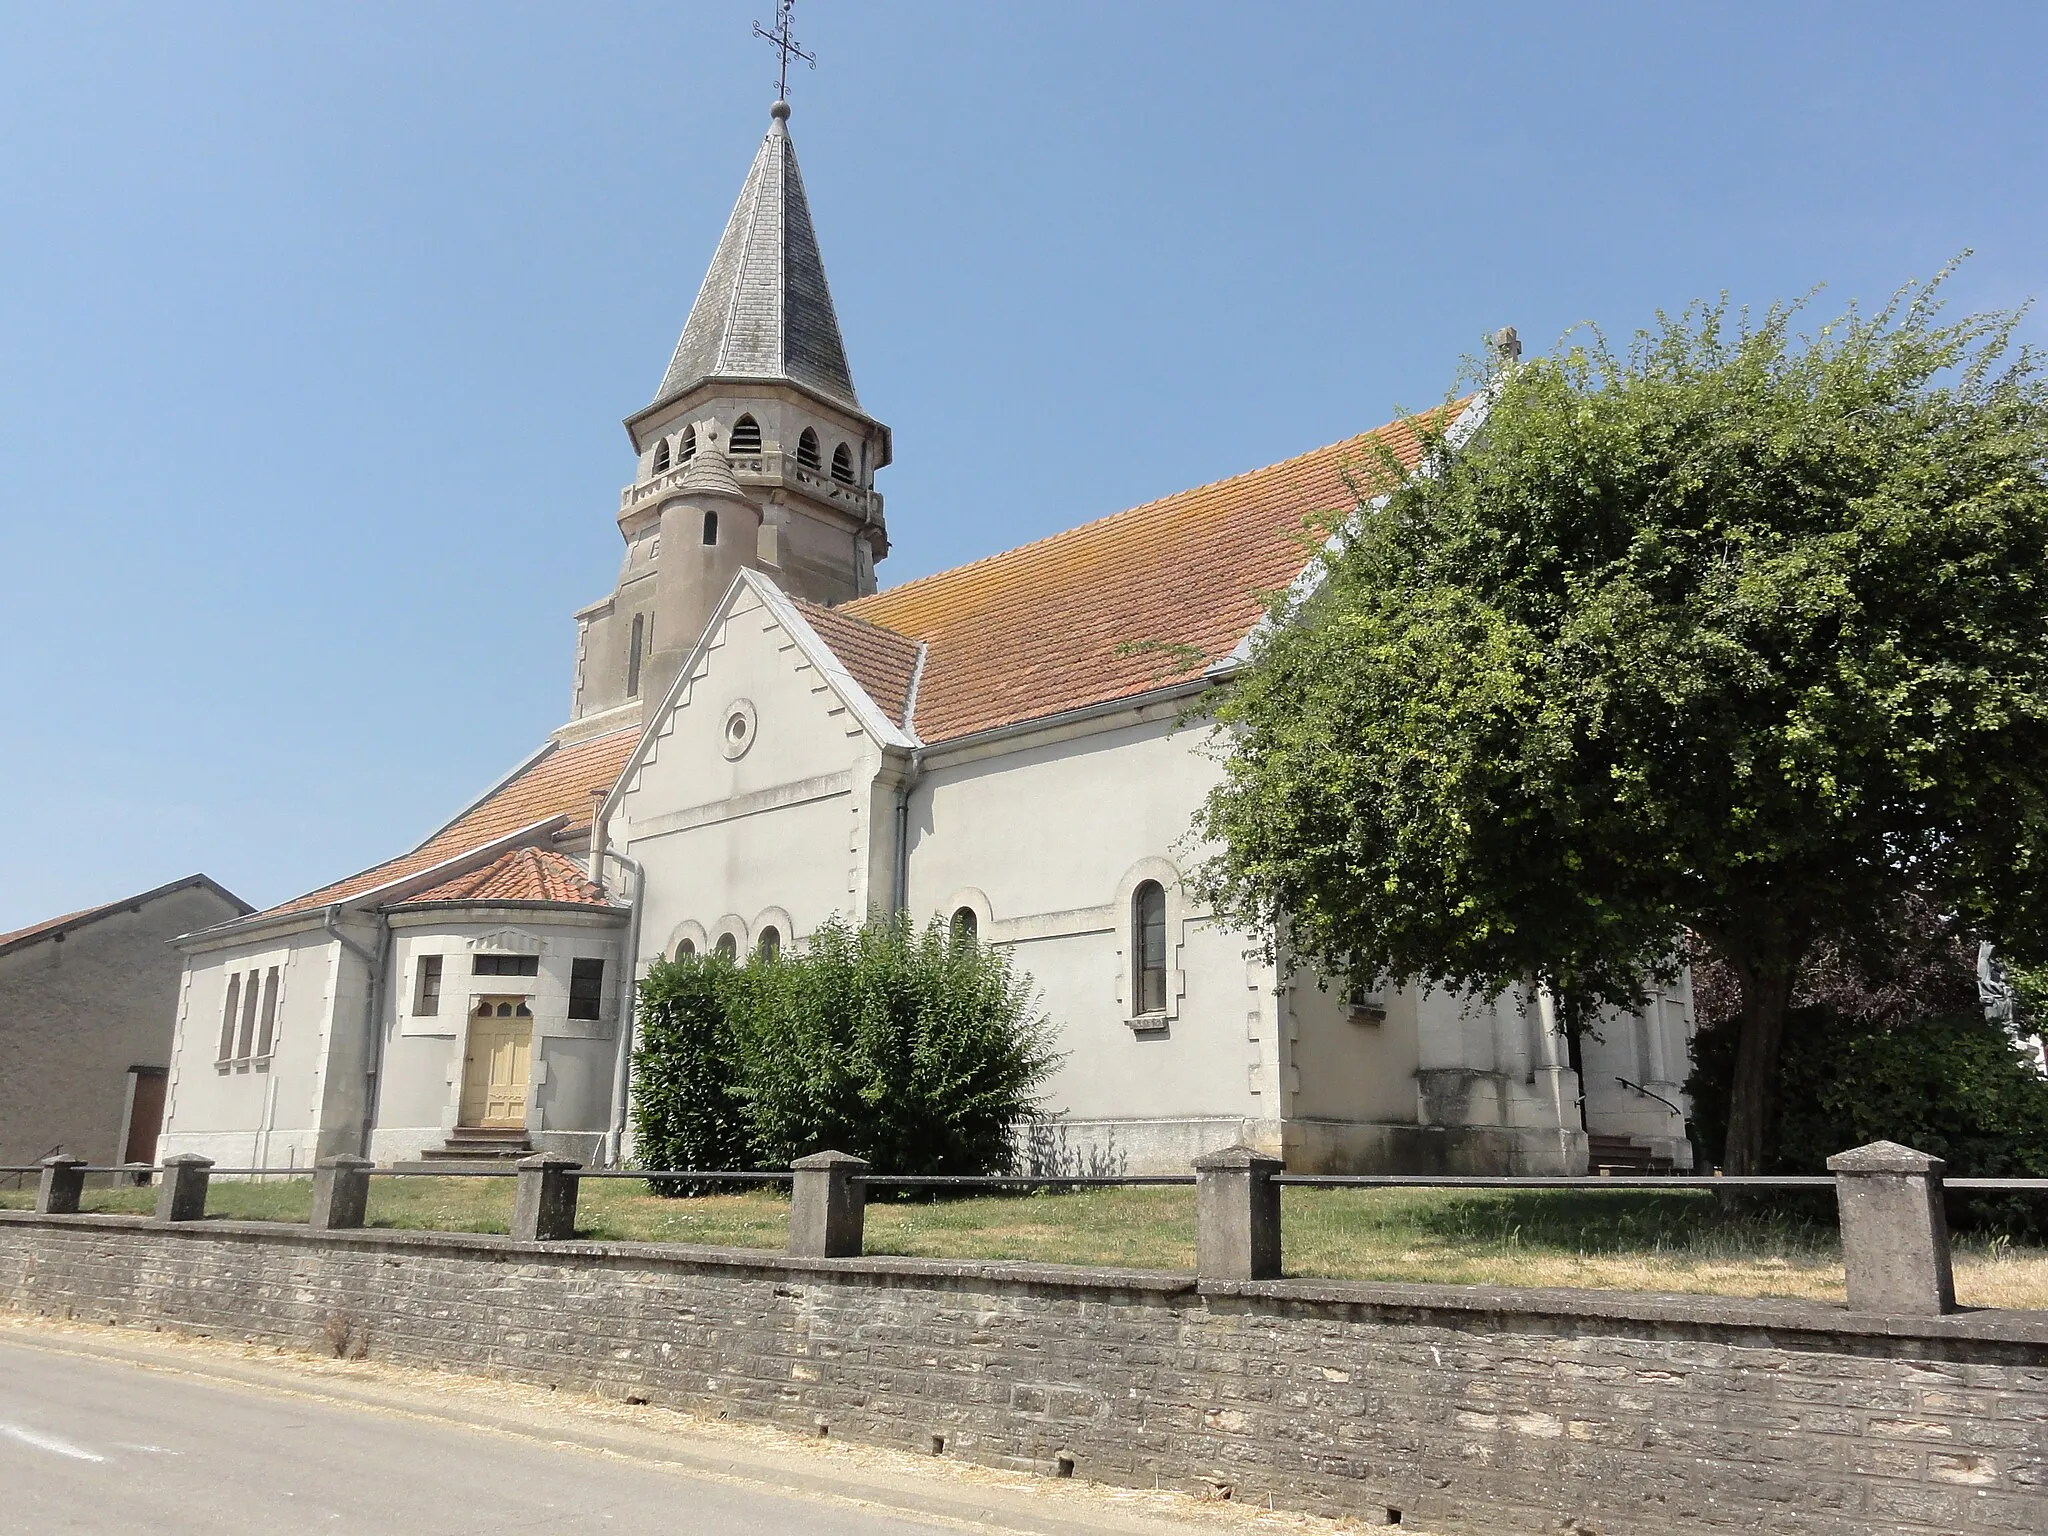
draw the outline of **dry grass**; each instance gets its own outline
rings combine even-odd
[[[1774,1214],[1727,1210],[1713,1191],[1289,1190],[1283,1208],[1288,1274],[1322,1278],[1658,1291],[1842,1300],[1842,1272],[1832,1221],[1794,1212]],[[926,1202],[877,1201],[868,1207],[866,1248],[871,1254],[1011,1260],[1186,1271],[1194,1265],[1193,1190],[1183,1187],[1140,1187]],[[776,1249],[786,1242],[787,1199],[773,1189],[678,1200],[655,1196],[635,1180],[586,1182],[579,1203],[579,1233],[592,1238]],[[511,1179],[379,1178],[373,1182],[368,1222],[378,1227],[489,1232],[509,1230]],[[1966,1305],[2048,1310],[2048,1250],[1965,1239],[1956,1248],[1957,1293]],[[222,1180],[209,1191],[209,1213],[228,1219],[303,1221],[310,1193],[306,1180],[253,1183]],[[87,1209],[144,1212],[153,1208],[154,1190],[89,1189]],[[0,1189],[0,1206],[27,1207],[33,1191]]]

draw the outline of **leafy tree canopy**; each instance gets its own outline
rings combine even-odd
[[[1290,946],[1324,970],[1495,991],[1523,979],[1545,983],[1574,1007],[1633,1004],[1688,928],[1724,956],[1742,986],[1742,1023],[1724,1164],[1741,1172],[1759,1161],[1762,1114],[1798,969],[1819,938],[1881,949],[1914,891],[1996,941],[2023,966],[2048,956],[2048,401],[2035,357],[2012,342],[2014,315],[1941,320],[1936,279],[1871,317],[1853,310],[1807,337],[1795,333],[1802,306],[1777,306],[1755,322],[1716,303],[1666,317],[1619,352],[1594,334],[1489,384],[1484,429],[1452,450],[1436,420],[1418,421],[1429,448],[1422,471],[1366,465],[1365,490],[1313,592],[1284,605],[1219,710],[1232,745],[1199,827],[1220,846],[1202,881],[1222,910],[1251,925],[1285,914]]]

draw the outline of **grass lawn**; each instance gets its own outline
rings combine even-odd
[[[1644,1290],[1841,1300],[1841,1265],[1832,1222],[1725,1212],[1712,1191],[1286,1190],[1283,1199],[1287,1272],[1302,1277]],[[931,1202],[876,1201],[867,1209],[867,1252],[884,1255],[1004,1259],[1178,1270],[1194,1267],[1193,1190],[1185,1187],[1142,1187]],[[778,1248],[786,1242],[787,1198],[772,1190],[684,1199],[655,1197],[635,1180],[592,1180],[580,1191],[579,1234],[593,1238]],[[371,1226],[502,1233],[510,1228],[511,1179],[373,1178],[368,1221]],[[1967,1305],[2048,1309],[2048,1249],[2008,1247],[1963,1237],[1955,1247],[1958,1296]],[[209,1190],[209,1214],[239,1219],[301,1221],[309,1203],[308,1181],[220,1182]],[[153,1208],[153,1189],[88,1188],[83,1204],[89,1210],[145,1212]],[[33,1190],[0,1188],[0,1207],[28,1208]]]

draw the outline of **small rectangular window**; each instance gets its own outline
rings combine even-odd
[[[567,1016],[571,1019],[595,1021],[600,1017],[603,987],[604,963],[603,959],[573,959]]]
[[[538,957],[534,955],[479,954],[474,956],[472,975],[512,976],[537,977]]]
[[[268,1057],[272,1052],[275,1032],[280,974],[279,966],[271,966],[265,972],[255,1053],[256,1057]]]
[[[441,987],[443,957],[438,954],[419,957],[417,968],[416,987],[413,1008],[414,1016],[437,1016]]]
[[[253,969],[247,973],[243,983],[242,1011],[235,1053],[236,1060],[248,1059],[252,1051],[259,1000],[259,971]]]
[[[218,1060],[225,1062],[233,1058],[239,1015],[239,1003],[241,978],[239,973],[229,974],[223,1008]]]

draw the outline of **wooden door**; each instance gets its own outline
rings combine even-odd
[[[524,1129],[531,1068],[532,1016],[524,998],[480,998],[469,1022],[465,1059],[460,1124],[466,1127],[493,1129]]]
[[[168,1069],[134,1067],[129,1070],[134,1076],[126,1141],[121,1161],[131,1163],[153,1163],[165,1105]]]

